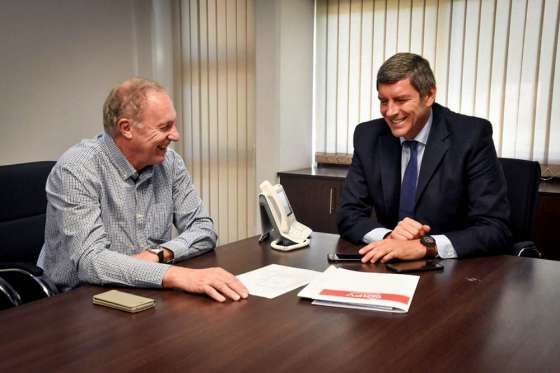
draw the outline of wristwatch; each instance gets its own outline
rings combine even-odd
[[[159,246],[155,246],[157,247],[151,247],[146,250],[158,256],[158,262],[161,263],[165,263],[164,254],[164,249]]]
[[[434,258],[438,257],[438,252],[436,247],[436,243],[433,237],[432,237],[428,235],[425,235],[420,238],[420,243],[426,247],[426,258]]]

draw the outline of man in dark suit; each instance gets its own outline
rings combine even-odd
[[[492,138],[492,126],[487,120],[455,113],[435,102],[436,90],[435,80],[428,62],[420,56],[409,53],[398,53],[384,62],[377,75],[377,87],[382,118],[357,125],[354,134],[354,154],[343,192],[341,206],[336,214],[340,236],[357,243],[368,243],[360,251],[363,262],[386,262],[393,259],[412,260],[427,257],[454,258],[499,253],[511,245],[511,234],[508,228],[509,212],[505,179],[498,161]],[[373,208],[376,218],[371,218]]]

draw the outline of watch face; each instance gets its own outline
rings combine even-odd
[[[154,254],[158,256],[158,260],[160,263],[163,262],[164,258],[164,253],[163,249],[159,248],[151,248],[147,250]]]
[[[435,245],[435,241],[433,237],[429,236],[422,236],[420,240],[422,244],[428,247],[434,247]]]

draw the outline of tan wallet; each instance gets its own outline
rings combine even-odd
[[[135,313],[151,308],[155,306],[155,300],[153,299],[132,294],[117,290],[111,290],[93,296],[93,304],[100,305],[128,312]]]

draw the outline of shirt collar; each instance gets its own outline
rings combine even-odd
[[[426,123],[419,133],[416,136],[413,140],[417,141],[425,146],[427,142],[431,127],[433,119],[433,112],[431,108],[430,109],[430,114],[428,119]],[[399,137],[401,145],[406,139],[403,137]]]
[[[110,159],[117,169],[119,174],[125,181],[130,178],[134,181],[138,180],[139,174],[130,163],[115,143],[112,137],[106,133],[102,133],[104,134],[99,135],[100,142],[105,145]]]

